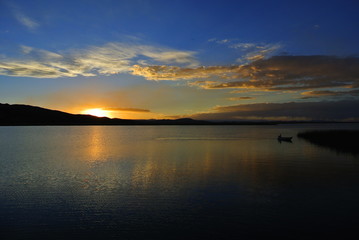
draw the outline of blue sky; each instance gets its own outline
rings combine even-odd
[[[316,119],[355,120],[359,119],[356,109],[359,92],[359,17],[357,13],[358,1],[180,1],[119,1],[101,0],[46,1],[42,0],[22,1],[0,0],[0,102],[29,104],[76,113],[80,113],[96,107],[109,117],[134,118],[158,118],[185,117],[240,120],[245,119],[295,120]],[[333,110],[321,115],[315,115],[312,110],[324,105],[333,106]],[[348,108],[345,114],[335,115],[335,107],[344,105]],[[287,110],[294,107],[299,109],[297,113]],[[273,108],[279,109],[274,115]]]

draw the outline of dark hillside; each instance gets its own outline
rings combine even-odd
[[[66,113],[64,112],[26,105],[20,105],[0,104],[0,125],[83,125],[112,124],[116,124],[112,119],[95,117],[90,115],[78,115]],[[117,119],[116,122],[124,122],[128,122],[125,120]]]
[[[206,121],[200,121],[187,118],[174,120],[165,119],[159,120],[137,120],[115,119],[104,117],[97,117],[89,115],[71,114],[55,110],[52,110],[34,106],[15,104],[13,105],[0,103],[0,125],[6,126],[27,125],[199,125],[214,124]]]

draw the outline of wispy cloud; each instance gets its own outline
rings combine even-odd
[[[277,52],[277,50],[281,48],[282,47],[278,44],[263,44],[243,43],[239,43],[229,46],[232,48],[237,49],[243,52],[244,53],[244,57],[239,58],[238,57],[237,62],[244,62],[260,60],[268,57],[272,55]]]
[[[207,41],[209,42],[213,42],[219,44],[225,44],[229,43],[233,41],[232,39],[222,39],[212,38]]]
[[[40,78],[48,78],[69,77],[84,76],[107,75],[129,72],[134,64],[142,60],[152,64],[177,64],[181,66],[196,66],[198,63],[194,56],[196,52],[190,51],[183,51],[165,48],[142,45],[132,45],[120,43],[109,43],[103,46],[95,46],[79,50],[60,53],[56,53],[40,49],[36,49],[26,46],[21,46],[24,55],[24,60],[8,60],[4,59],[0,60],[0,74],[11,76],[22,76]]]
[[[222,79],[233,79],[238,72],[241,66],[211,66],[207,67],[203,66],[195,68],[184,68],[176,66],[159,65],[155,66],[145,66],[135,65],[130,69],[134,75],[142,76],[149,80],[182,80],[199,79],[213,77],[218,77]]]
[[[18,9],[14,9],[13,11],[14,15],[18,22],[30,30],[34,30],[38,28],[41,25],[38,22],[33,19],[32,19],[19,10]]]
[[[142,55],[158,62],[159,62],[167,64],[183,64],[190,67],[195,67],[199,65],[199,62],[195,59],[194,55],[195,57],[196,52],[192,51],[179,51],[168,49],[159,49],[151,47],[145,46],[147,47],[142,47],[138,49],[138,55]]]
[[[237,62],[242,63],[246,63],[257,60],[263,59],[271,56],[277,52],[278,50],[282,48],[281,44],[277,43],[276,44],[264,43],[258,43],[242,42],[237,39],[221,39],[213,38],[208,40],[209,42],[213,42],[218,44],[228,46],[226,47],[234,49],[239,52],[237,53],[241,56],[237,59]]]

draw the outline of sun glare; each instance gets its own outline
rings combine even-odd
[[[103,110],[100,108],[96,108],[92,109],[87,109],[81,112],[83,114],[87,114],[92,115],[98,117],[110,117],[110,115],[109,111]]]

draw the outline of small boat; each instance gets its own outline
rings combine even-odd
[[[293,137],[282,137],[280,134],[277,139],[279,140],[277,141],[284,141],[291,142],[292,138]]]

